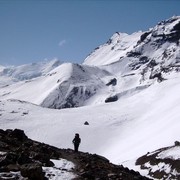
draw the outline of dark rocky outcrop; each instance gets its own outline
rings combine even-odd
[[[116,179],[131,180],[137,179],[138,180],[145,180],[149,178],[141,176],[139,173],[124,167],[121,165],[115,165],[109,162],[109,160],[104,157],[94,154],[85,153],[81,152],[76,153],[70,149],[59,149],[55,147],[29,139],[22,130],[14,129],[16,130],[0,130],[0,179],[4,178],[14,180],[19,180],[23,178],[27,180],[41,180],[48,179],[46,178],[42,168],[44,166],[51,166],[55,165],[49,159],[58,159],[62,158],[71,161],[75,164],[75,169],[73,169],[74,173],[77,174],[76,179],[81,180],[89,179],[93,180],[97,179],[102,180],[112,180]]]
[[[77,172],[78,176],[77,180],[87,180],[91,179],[93,180],[97,179],[102,180],[126,180],[131,180],[138,179],[140,180],[147,179],[149,178],[143,177],[139,174],[139,173],[124,167],[122,165],[118,165],[118,166],[111,163],[105,158],[95,154],[92,155],[84,153],[82,155],[81,153],[77,156],[78,160],[78,163],[77,168],[80,170]]]
[[[23,164],[20,168],[21,174],[23,177],[28,177],[28,179],[37,180],[43,180],[44,178],[44,174],[42,170],[42,165],[38,163],[32,163],[27,164]]]
[[[151,32],[152,31],[148,31],[148,32],[143,33],[140,38],[140,42],[139,40],[138,44],[144,41],[146,38]]]
[[[105,103],[114,102],[118,100],[118,96],[116,95],[109,97],[105,100]]]
[[[161,81],[166,80],[162,77],[162,73],[160,72],[159,72],[155,74],[150,76],[150,80],[151,79],[157,78],[158,82],[163,82]]]
[[[169,152],[175,151],[179,151],[180,149],[178,141],[176,141],[174,146],[162,148],[150,153],[149,152],[145,155],[137,159],[136,164],[136,165],[140,165],[140,168],[148,171],[148,175],[153,178],[158,179],[180,179],[180,159],[178,158],[173,158],[173,156],[165,155]]]
[[[174,142],[175,146],[180,146],[180,142],[178,141],[176,141]]]
[[[90,122],[86,121],[85,120],[84,125],[89,125],[89,123]]]
[[[115,86],[117,83],[117,79],[115,78],[112,79],[105,85],[110,86],[110,85]]]

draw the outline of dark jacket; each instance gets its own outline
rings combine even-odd
[[[79,145],[81,142],[81,140],[78,134],[76,134],[75,137],[72,142],[75,144]]]

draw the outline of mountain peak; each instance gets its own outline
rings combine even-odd
[[[135,33],[128,35],[130,34],[124,33],[116,32],[105,44],[100,46],[93,51],[85,60],[83,64],[90,65],[98,66],[111,64],[116,62],[125,57],[128,52],[132,50],[139,40],[141,35],[143,34],[140,31]]]
[[[149,31],[143,32],[139,31],[129,35],[127,33],[123,33],[117,32],[103,45],[102,45],[97,48],[85,59],[84,64],[91,65],[98,65],[98,66],[111,64],[120,61],[122,61],[125,57],[127,62],[129,59],[129,55],[133,52],[137,52],[143,56],[147,56],[148,54],[148,58],[154,59],[154,55],[158,56],[157,55],[156,50],[164,52],[166,48],[170,48],[170,46],[174,49],[178,49],[178,47],[173,48],[174,44],[173,43],[179,44],[180,34],[180,16],[173,16],[173,17],[164,21],[159,22],[155,27],[150,29]],[[158,59],[158,57],[155,58],[156,59]],[[171,43],[173,44],[168,44]]]

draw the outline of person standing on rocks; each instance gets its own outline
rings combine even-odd
[[[72,142],[73,142],[74,146],[74,151],[77,152],[78,152],[79,145],[81,142],[81,138],[80,138],[78,133],[76,133],[74,138]]]

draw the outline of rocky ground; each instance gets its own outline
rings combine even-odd
[[[96,154],[92,154],[80,152],[76,153],[70,149],[59,149],[55,147],[29,139],[24,133],[24,131],[17,129],[14,130],[0,130],[0,179],[20,180],[24,179],[29,180],[43,180],[48,179],[44,172],[42,167],[53,167],[54,165],[51,159],[58,159],[62,158],[71,161],[75,164],[75,168],[72,169],[72,172],[77,175],[75,179],[78,180],[84,179],[91,180],[145,180],[149,178],[142,177],[139,173],[124,167],[121,165],[115,165],[109,162],[109,160],[103,157]]]
[[[147,174],[151,177],[155,178],[156,179],[174,179],[180,180],[180,160],[179,156],[180,152],[180,142],[176,141],[174,145],[175,146],[166,147],[159,149],[153,152],[149,152],[143,156],[137,159],[136,164],[136,165],[140,165],[140,168],[143,170],[147,170],[148,172]]]

